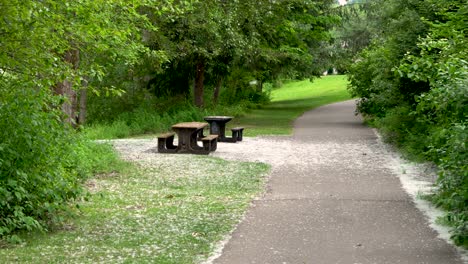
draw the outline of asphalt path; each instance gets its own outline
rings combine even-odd
[[[404,190],[399,179],[389,167],[387,157],[381,153],[379,140],[373,130],[363,125],[361,119],[354,115],[355,106],[353,100],[341,103],[331,104],[308,112],[295,121],[293,136],[289,138],[294,153],[281,159],[281,164],[274,167],[267,185],[267,192],[261,197],[253,202],[245,217],[237,227],[217,258],[212,262],[219,264],[275,263],[282,264],[309,263],[313,264],[330,263],[425,263],[444,264],[463,263],[456,248],[439,237],[437,232],[432,229],[426,216],[416,208],[414,201]],[[304,146],[296,151],[293,146]]]

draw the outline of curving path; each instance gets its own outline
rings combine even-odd
[[[321,107],[306,113],[295,122],[295,128],[293,137],[265,137],[220,148],[214,155],[219,157],[262,161],[272,164],[272,171],[265,194],[253,202],[252,206],[217,256],[209,260],[219,264],[276,263],[310,263],[314,264],[349,263],[425,263],[443,264],[463,263],[457,249],[438,237],[437,232],[430,228],[427,218],[416,207],[411,196],[405,192],[395,172],[393,160],[372,129],[365,127],[360,119],[354,115],[354,101],[349,101]],[[253,141],[262,141],[257,149],[242,150]]]

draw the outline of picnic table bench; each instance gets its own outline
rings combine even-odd
[[[216,151],[218,136],[216,135],[210,135],[202,138],[203,146],[199,146],[197,143],[197,138],[201,132],[208,124],[200,122],[185,122],[179,123],[171,126],[175,133],[169,133],[158,135],[158,152],[163,153],[180,153],[203,154],[208,154],[212,151]],[[177,134],[178,142],[177,146],[173,145],[174,134]]]

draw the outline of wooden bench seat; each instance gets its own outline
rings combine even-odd
[[[158,139],[161,138],[165,139],[168,138],[175,136],[175,133],[173,132],[168,132],[170,133],[159,134],[157,137]]]
[[[209,151],[214,151],[217,149],[217,145],[218,135],[210,135],[203,137],[201,140],[203,144],[203,148],[205,149],[205,151],[211,152]]]
[[[232,133],[232,138],[237,140],[238,141],[242,141],[243,137],[243,132],[244,128],[242,127],[236,127],[231,129]]]
[[[173,144],[175,133],[165,133],[157,136],[158,140],[158,152],[163,153],[173,153],[177,150],[175,149],[178,147]]]

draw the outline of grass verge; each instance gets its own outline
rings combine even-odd
[[[207,258],[212,251],[215,244],[227,234],[240,219],[250,201],[263,190],[264,177],[268,170],[268,165],[257,163],[232,162],[214,158],[189,155],[167,155],[170,157],[153,160],[151,166],[129,166],[124,173],[103,175],[88,181],[87,185],[92,192],[88,201],[81,203],[81,216],[71,220],[59,230],[48,234],[29,234],[24,236],[25,242],[20,245],[0,249],[0,263],[163,263],[195,263]]]
[[[269,135],[287,135],[292,133],[292,124],[294,120],[308,110],[331,103],[352,99],[347,90],[347,80],[345,75],[333,75],[323,77],[312,82],[308,80],[287,82],[281,88],[271,91],[272,103],[259,109],[253,110],[244,116],[234,120],[228,124],[234,126],[243,126],[247,129],[244,130],[246,136]]]

